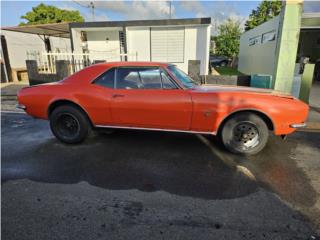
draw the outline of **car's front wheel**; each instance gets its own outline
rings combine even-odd
[[[268,140],[269,132],[267,125],[263,119],[257,115],[253,113],[238,113],[228,119],[223,125],[220,137],[225,147],[230,151],[234,153],[246,155],[252,155],[257,153],[261,151],[265,146]]]
[[[54,109],[49,118],[50,122],[51,131],[52,131],[56,138],[63,142],[72,144],[82,142],[88,135],[90,131],[90,124],[85,114],[79,109],[71,105],[64,105],[58,107]]]

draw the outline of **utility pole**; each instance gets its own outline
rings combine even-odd
[[[94,13],[95,9],[94,3],[93,1],[89,2],[91,3],[87,5],[82,5],[84,4],[77,2],[79,1],[71,0],[80,6],[83,7],[87,8],[91,8],[92,20],[93,21],[95,21],[95,11]]]
[[[95,14],[94,10],[95,12],[95,7],[93,2],[90,2],[89,8],[90,7],[91,8],[92,16],[92,21],[95,21]]]
[[[172,1],[170,0],[169,3],[169,19],[173,18],[172,17],[171,13],[172,5]]]
[[[215,18],[213,17],[212,16],[213,24],[213,33],[216,34],[217,34],[217,22]]]

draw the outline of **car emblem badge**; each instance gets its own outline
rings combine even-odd
[[[209,117],[211,115],[211,111],[205,111],[204,114],[205,117]]]

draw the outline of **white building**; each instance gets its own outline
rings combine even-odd
[[[268,75],[272,77],[273,87],[276,90],[289,93],[307,102],[309,101],[309,94],[313,87],[319,86],[320,76],[320,12],[308,13],[303,13],[303,4],[299,1],[283,1],[282,9],[279,15],[250,30],[243,33],[240,38],[240,48],[238,70],[243,73],[250,75],[257,74]]]
[[[127,21],[97,22],[70,23],[71,44],[73,52],[89,52],[90,56],[94,56],[98,62],[103,60],[118,61],[128,60],[129,61],[149,61],[173,63],[186,72],[188,72],[188,64],[189,60],[200,60],[200,75],[208,75],[211,22],[211,18],[195,18],[193,19],[177,19],[155,20]]]
[[[273,76],[275,72],[275,66],[276,62],[275,59],[277,43],[278,35],[279,21],[280,15],[272,19],[249,31],[245,32],[241,35],[240,42],[240,47],[238,69],[241,72],[249,75],[252,74],[266,74]]]

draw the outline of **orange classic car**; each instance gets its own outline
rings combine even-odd
[[[52,132],[61,141],[67,143],[78,143],[84,140],[92,129],[107,128],[119,128],[162,131],[182,132],[217,135],[228,150],[234,153],[250,155],[257,153],[265,147],[270,132],[283,136],[294,132],[296,128],[304,126],[309,110],[308,105],[289,95],[279,93],[272,90],[241,87],[210,85],[200,85],[195,82],[186,74],[172,64],[149,62],[115,62],[92,65],[58,82],[33,86],[24,88],[18,93],[18,108],[23,109],[31,116],[43,119],[49,119]]]

